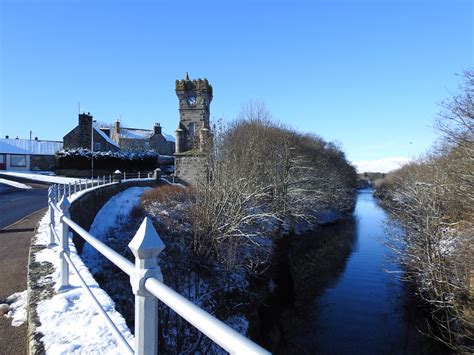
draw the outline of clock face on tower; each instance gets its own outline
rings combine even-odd
[[[196,105],[197,99],[196,101],[196,96],[192,95],[188,96],[187,96],[186,100],[187,104],[191,107],[194,107]]]

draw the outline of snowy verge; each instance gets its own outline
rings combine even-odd
[[[80,354],[85,353],[118,354],[122,352],[112,334],[106,325],[103,319],[95,309],[91,300],[81,287],[77,276],[71,272],[70,279],[71,289],[60,294],[54,293],[50,298],[39,301],[36,307],[36,312],[41,324],[35,330],[43,335],[41,339],[46,353],[55,354]],[[84,280],[109,316],[125,338],[130,344],[134,343],[134,338],[127,326],[124,319],[115,309],[115,305],[111,298],[100,288],[79,256],[74,244],[69,240],[70,256]],[[45,247],[49,242],[49,212],[39,222],[38,232],[35,238],[34,247],[44,247],[33,255],[33,261],[40,264],[51,264],[51,274],[43,276],[41,280],[42,284],[52,283],[56,292],[59,286],[59,246]],[[56,227],[59,233],[59,219],[56,219]]]
[[[34,181],[52,183],[66,184],[71,183],[83,181],[81,179],[75,178],[47,175],[31,172],[22,172],[2,171],[0,174],[3,175],[17,177],[27,179]]]
[[[4,316],[12,319],[12,326],[19,326],[26,322],[27,318],[26,306],[27,292],[26,290],[24,291],[15,293],[9,296],[6,300],[6,304],[0,305],[0,309],[7,311]]]
[[[21,183],[5,179],[1,178],[0,179],[0,184],[3,184],[22,189],[31,189],[31,186]]]

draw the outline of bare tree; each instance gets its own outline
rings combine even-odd
[[[431,335],[457,351],[464,352],[472,352],[474,339],[474,316],[472,305],[474,289],[470,282],[474,268],[474,155],[473,124],[474,110],[473,101],[474,83],[472,71],[465,73],[465,83],[461,88],[461,92],[442,104],[443,110],[438,117],[437,126],[442,134],[442,140],[437,148],[425,157],[388,175],[381,185],[381,194],[395,219],[405,233],[394,235],[392,246],[405,270],[406,279],[414,282],[418,294],[429,307],[431,316]]]

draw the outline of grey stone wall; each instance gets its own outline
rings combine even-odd
[[[206,155],[177,155],[176,153],[175,158],[176,170],[175,172],[176,176],[187,184],[192,186],[196,186],[199,182],[204,181],[208,176],[208,161]]]

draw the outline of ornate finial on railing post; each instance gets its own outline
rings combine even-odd
[[[56,244],[55,239],[55,235],[53,231],[55,227],[55,211],[52,205],[56,203],[56,191],[57,185],[54,185],[49,187],[48,192],[48,206],[50,219],[49,228],[50,228],[49,232],[50,234],[49,243],[48,247],[52,246]]]
[[[162,274],[157,261],[157,257],[165,247],[163,242],[156,231],[150,219],[146,216],[134,237],[128,245],[135,257],[135,274],[131,276],[130,280],[135,297],[135,354],[141,355],[148,354],[156,354],[158,347],[158,306],[157,299],[145,289],[145,280],[151,276],[163,282]]]
[[[60,202],[60,206],[59,207],[61,211],[60,220],[61,227],[60,242],[60,286],[58,290],[59,293],[64,291],[70,288],[69,279],[69,265],[65,259],[64,254],[69,255],[69,226],[64,222],[63,217],[70,217],[69,209],[70,205],[68,198],[64,195]]]

